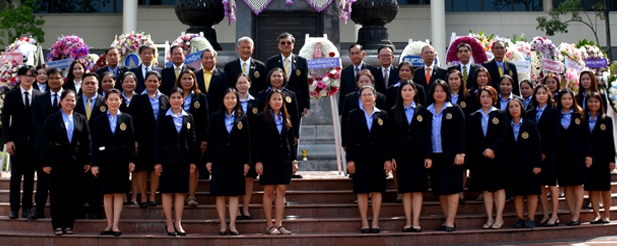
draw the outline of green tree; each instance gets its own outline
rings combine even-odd
[[[40,43],[44,43],[44,32],[42,27],[45,22],[41,17],[36,17],[33,12],[33,8],[34,0],[23,0],[18,6],[4,1],[0,5],[0,45],[6,45],[11,43],[16,39],[22,36],[30,35]]]

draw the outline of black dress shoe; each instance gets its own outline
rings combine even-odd
[[[22,218],[28,218],[32,215],[31,214],[30,210],[23,210],[22,213]]]
[[[515,222],[514,228],[523,228],[525,224],[525,222],[520,218],[519,217],[516,223]]]
[[[148,205],[152,207],[157,206],[157,202],[153,201],[149,201],[148,204]]]
[[[412,226],[408,227],[404,227],[402,230],[402,232],[422,232],[422,231],[421,227],[420,229],[417,229]]]
[[[466,203],[466,199],[461,197],[459,197],[459,205],[461,205]]]
[[[143,202],[139,204],[139,207],[143,209],[144,209],[148,207],[148,203],[147,202]]]
[[[28,218],[28,219],[32,219],[32,220],[41,218],[45,218],[45,215],[43,211],[41,210],[35,210]]]
[[[402,203],[403,202],[402,199],[397,199],[396,198],[395,203]]]
[[[445,231],[448,232],[452,232],[456,230],[456,227],[451,227],[445,226]]]
[[[170,232],[166,229],[169,227],[165,226],[165,230],[168,236],[174,236],[175,237],[176,236],[176,232],[174,231],[175,232]]]
[[[370,233],[379,233],[380,232],[380,228],[371,228],[370,231]]]
[[[253,220],[253,217],[250,215],[246,216],[246,215],[241,216],[243,217],[243,220]]]
[[[565,224],[568,226],[579,226],[581,224],[580,220],[581,222],[580,218],[576,221],[570,221]]]
[[[441,225],[435,228],[437,229],[435,230],[440,231],[445,231],[446,230],[446,226],[445,225]]]
[[[369,228],[362,228],[361,231],[363,233],[370,233],[371,231],[371,229]]]
[[[227,235],[227,230],[223,231],[219,231],[219,235],[223,236],[226,235]]]
[[[112,235],[117,236],[121,236],[122,235],[121,231],[112,231]]]
[[[231,231],[230,229],[230,235],[235,235],[233,236],[239,235],[239,232],[237,231]]]
[[[175,227],[174,225],[174,230],[177,235],[180,236],[186,236],[187,234],[185,231],[183,232],[178,231]]]
[[[16,211],[11,211],[9,215],[9,219],[17,219],[18,217],[18,212]]]
[[[88,213],[88,218],[91,219],[99,219],[101,218],[99,214],[97,213],[90,213],[89,215]]]
[[[105,235],[112,235],[113,233],[113,231],[112,230],[104,231],[106,230],[102,231],[101,230],[100,235],[104,236]]]
[[[524,227],[525,228],[535,228],[535,222],[528,218],[525,222]]]
[[[298,179],[304,178],[302,176],[298,174],[295,174],[290,177],[292,178],[300,178]]]

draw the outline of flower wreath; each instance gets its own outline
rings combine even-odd
[[[340,85],[341,67],[339,66],[322,69],[309,69],[308,74],[309,91],[312,98],[319,99],[325,98],[327,96],[331,96],[338,92]],[[307,60],[325,58],[339,58],[339,53],[336,47],[332,42],[325,38],[308,38],[305,44],[301,49],[298,55],[307,59]],[[339,60],[339,64],[341,64],[340,59]]]
[[[603,50],[592,42],[588,42],[585,38],[576,45],[580,50],[582,54],[584,60],[589,59],[607,59],[606,55]],[[608,85],[606,79],[602,74],[608,70],[608,68],[588,68],[595,72],[596,78],[598,82],[598,86],[602,89],[606,89]],[[606,62],[610,64],[609,61]]]
[[[531,78],[536,81],[540,81],[544,79],[545,75],[546,74],[542,65],[542,59],[547,59],[555,61],[558,61],[557,58],[558,53],[557,48],[552,42],[551,40],[544,37],[534,37],[530,43],[532,72]]]
[[[205,38],[199,34],[190,33],[188,34],[182,35],[172,42],[171,47],[175,46],[179,46],[183,49],[186,54],[188,54],[203,50],[207,48],[212,48],[211,43]],[[171,50],[166,60],[167,62],[171,61]]]
[[[50,47],[50,51],[47,57],[47,61],[53,61],[66,59],[71,58],[76,60],[81,59],[85,60],[88,56],[89,52],[88,46],[85,44],[83,39],[79,37],[74,35],[67,36],[61,35],[63,36],[58,37],[58,41]]]
[[[132,53],[137,53],[140,46],[148,44],[154,46],[154,56],[153,61],[154,65],[158,64],[157,59],[158,61],[158,50],[155,45],[151,38],[150,34],[146,34],[142,32],[140,33],[131,32],[127,34],[123,34],[118,37],[112,42],[111,47],[116,47],[119,51],[121,59],[120,63],[123,63],[126,56]]]
[[[20,66],[15,60],[8,61],[3,62],[0,68],[0,94],[4,94],[12,89],[17,87],[20,82],[17,75],[17,72]]]
[[[524,54],[520,52],[517,46],[511,42],[510,41],[506,41],[506,45],[508,48],[504,58],[507,61],[526,61]],[[518,76],[519,80],[528,79],[530,79],[530,73],[526,72],[518,72]]]
[[[457,56],[457,46],[462,43],[466,43],[470,45],[472,49],[472,53],[471,62],[472,63],[480,64],[488,60],[486,53],[483,46],[473,37],[466,36],[464,37],[460,37],[454,40],[454,41],[449,47],[447,52],[446,63],[449,67],[454,61],[458,62],[459,60]]]
[[[610,105],[612,106],[613,110],[617,112],[617,75],[613,74],[608,79],[608,83],[609,87],[607,88]]]
[[[6,47],[6,52],[14,52],[18,50],[22,45],[27,44],[28,44],[36,46],[39,44],[37,42],[34,38],[30,37],[22,37],[17,39],[13,42],[13,43]]]

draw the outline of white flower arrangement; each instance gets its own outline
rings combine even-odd
[[[399,63],[403,61],[404,56],[415,55],[421,55],[422,51],[422,48],[426,46],[426,45],[430,45],[429,43],[422,41],[412,41],[414,42],[409,42],[405,48],[403,50],[399,58]],[[435,59],[438,60],[438,54],[436,53]]]
[[[310,96],[316,99],[322,99],[327,96],[331,96],[338,92],[340,85],[341,67],[339,66],[322,69],[309,69],[308,74],[309,90]],[[308,38],[299,53],[300,56],[305,58],[308,60],[326,58],[338,58],[341,65],[339,52],[334,44],[326,38]]]

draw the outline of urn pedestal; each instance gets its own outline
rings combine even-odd
[[[224,7],[221,0],[176,0],[175,11],[177,17],[182,23],[189,26],[185,33],[198,33],[203,32],[204,36],[212,45],[215,50],[223,50],[217,40],[216,31],[211,27],[217,24],[224,19]]]
[[[389,39],[388,31],[384,24],[390,23],[396,16],[398,11],[398,4],[396,0],[358,0],[352,4],[351,18],[355,23],[363,25],[362,27],[358,32],[358,38],[357,43],[361,44],[364,49],[377,49],[383,46],[391,46],[394,50],[394,46]]]

